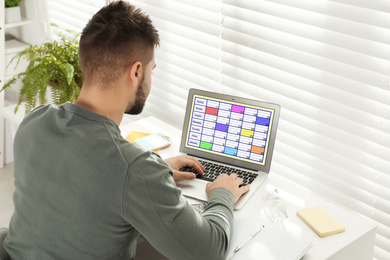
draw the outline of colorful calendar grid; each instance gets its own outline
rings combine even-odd
[[[210,98],[195,95],[192,110],[188,135],[187,136],[187,147],[208,151],[214,153],[260,164],[264,164],[272,121],[273,115],[273,110],[256,107]]]

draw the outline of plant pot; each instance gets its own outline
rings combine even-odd
[[[17,7],[9,7],[5,8],[5,23],[14,23],[19,22],[23,19],[21,19],[21,15],[20,6],[15,6]]]

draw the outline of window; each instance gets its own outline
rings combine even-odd
[[[131,1],[150,15],[161,36],[161,46],[156,52],[157,68],[154,75],[152,92],[145,108],[145,115],[151,114],[181,128],[188,89],[193,87],[268,101],[280,104],[282,108],[272,172],[343,205],[375,221],[378,226],[375,244],[375,259],[390,259],[390,50],[390,2],[386,0],[320,0],[314,1],[290,0],[159,0]],[[49,0],[49,16],[59,25],[81,30],[91,15],[104,5],[104,1],[71,1]]]

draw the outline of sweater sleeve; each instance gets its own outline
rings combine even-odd
[[[174,181],[172,169],[157,155],[148,153],[141,156],[130,165],[128,176],[125,183],[123,194],[123,207],[125,219],[145,237],[157,250],[170,259],[225,259],[229,244],[232,230],[234,197],[230,191],[222,188],[215,189],[210,193],[209,201],[203,214],[198,213],[189,205]]]

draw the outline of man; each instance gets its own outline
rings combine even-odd
[[[154,49],[159,43],[158,33],[147,16],[125,2],[120,1],[109,4],[96,13],[83,30],[80,40],[80,60],[83,73],[83,86],[79,97],[75,104],[67,103],[59,107],[48,105],[37,108],[22,122],[15,137],[14,146],[15,160],[14,164],[15,190],[14,198],[15,210],[4,246],[12,259],[134,259],[138,235],[142,234],[156,249],[170,259],[224,259],[231,238],[234,203],[250,186],[239,187],[243,181],[235,175],[222,175],[205,189],[210,199],[203,214],[196,212],[187,202],[175,184],[174,179],[195,179],[195,175],[178,171],[181,166],[190,166],[202,173],[203,167],[195,158],[183,156],[162,160],[157,154],[143,150],[123,139],[118,128],[124,113],[139,114],[151,89],[151,74],[155,66]]]

